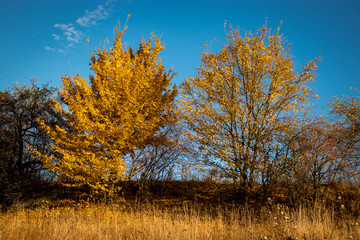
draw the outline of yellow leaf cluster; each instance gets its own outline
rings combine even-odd
[[[135,148],[142,148],[154,135],[159,129],[170,122],[175,121],[174,106],[174,99],[177,92],[176,88],[171,86],[170,82],[174,75],[171,69],[167,72],[158,56],[164,48],[159,39],[153,33],[147,41],[143,39],[135,53],[131,47],[126,48],[121,41],[124,30],[117,32],[112,49],[100,48],[91,55],[91,68],[95,73],[87,78],[79,75],[62,77],[63,87],[59,94],[61,99],[56,106],[57,110],[61,112],[66,120],[65,126],[58,126],[53,129],[41,122],[40,123],[54,142],[53,148],[55,153],[51,157],[42,156],[45,165],[51,170],[68,179],[73,184],[86,184],[102,191],[122,179],[126,167],[122,157]]]

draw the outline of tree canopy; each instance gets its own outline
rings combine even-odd
[[[159,39],[153,35],[147,40],[143,40],[135,52],[132,47],[125,47],[121,40],[126,27],[121,31],[116,30],[116,37],[111,49],[100,48],[92,54],[90,66],[95,75],[90,75],[88,79],[79,75],[75,76],[62,76],[63,85],[60,94],[60,100],[55,107],[63,114],[67,124],[66,128],[59,127],[53,128],[40,121],[45,130],[55,142],[53,147],[58,156],[44,157],[44,162],[49,169],[70,180],[71,185],[78,184],[86,184],[95,189],[106,190],[122,178],[126,167],[122,157],[136,148],[143,148],[163,126],[174,121],[174,101],[177,91],[175,87],[171,87],[170,82],[174,75],[172,69],[166,71],[159,57],[160,53],[164,48]]]
[[[36,150],[45,156],[51,153],[50,145],[51,141],[47,134],[45,133],[37,122],[37,119],[41,119],[45,123],[50,126],[57,124],[61,126],[62,119],[60,114],[54,108],[54,102],[52,98],[56,89],[44,85],[40,87],[36,85],[36,81],[33,78],[30,85],[22,85],[14,84],[13,88],[8,88],[0,92],[0,203],[9,204],[24,193],[25,188],[38,180],[45,175],[43,166],[37,157],[31,154],[31,150]]]
[[[201,58],[202,64],[197,68],[198,72],[196,77],[186,79],[182,85],[180,102],[184,127],[188,129],[187,137],[195,143],[195,149],[201,153],[205,162],[220,167],[226,176],[241,183],[242,188],[245,192],[255,180],[263,180],[267,177],[272,177],[263,173],[277,172],[282,160],[287,157],[286,149],[283,143],[290,140],[289,134],[292,130],[298,115],[304,107],[308,100],[316,96],[308,84],[315,78],[318,59],[311,61],[297,71],[289,48],[280,34],[280,27],[274,32],[265,25],[254,33],[249,32],[245,36],[241,36],[238,30],[230,28],[227,37],[227,41],[219,53],[203,52]]]

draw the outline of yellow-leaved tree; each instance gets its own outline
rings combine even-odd
[[[41,125],[55,143],[52,147],[55,153],[50,157],[42,156],[43,162],[50,170],[56,172],[70,186],[88,185],[93,189],[113,193],[117,182],[122,179],[126,167],[123,156],[137,148],[145,147],[163,126],[170,124],[175,120],[174,111],[174,99],[177,93],[175,86],[171,86],[170,82],[174,75],[172,69],[167,71],[159,58],[159,54],[164,48],[159,39],[152,34],[148,40],[143,39],[136,52],[130,47],[125,47],[121,41],[125,28],[120,32],[116,26],[116,36],[112,49],[100,48],[92,54],[90,66],[95,73],[88,78],[79,76],[62,76],[63,87],[59,93],[60,99],[55,108],[63,114],[66,121],[66,128],[58,127],[52,128],[40,120]]]
[[[187,131],[187,138],[194,143],[194,150],[199,152],[205,162],[220,169],[224,177],[232,179],[239,184],[238,195],[244,200],[255,182],[260,182],[266,187],[280,175],[284,160],[288,158],[289,143],[295,137],[291,134],[296,128],[297,116],[305,106],[308,99],[316,96],[307,84],[314,79],[318,60],[311,61],[299,70],[295,70],[293,58],[289,53],[289,48],[284,42],[278,30],[272,31],[265,25],[255,33],[248,32],[245,36],[241,36],[238,30],[230,29],[227,35],[227,42],[219,53],[203,52],[201,58],[202,64],[197,68],[198,72],[196,77],[186,79],[181,88],[181,96],[179,103],[181,109],[183,124]]]
[[[342,128],[342,130],[339,135],[340,135],[339,148],[341,152],[341,157],[342,161],[346,163],[347,167],[346,171],[343,171],[342,174],[347,173],[348,177],[352,177],[357,180],[360,178],[359,170],[360,168],[360,101],[360,91],[357,89],[353,89],[353,95],[351,96],[334,97],[333,101],[329,103],[331,108],[329,112],[338,117],[337,122]]]

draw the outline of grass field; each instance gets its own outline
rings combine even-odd
[[[140,205],[124,203],[107,205],[75,204],[61,207],[45,203],[43,206],[32,209],[28,209],[20,207],[7,212],[0,215],[0,239],[16,240],[23,239],[35,240],[46,239],[69,239],[84,240],[107,239],[177,239],[181,240],[190,239],[242,239],[246,240],[253,239],[360,239],[360,227],[356,219],[350,216],[346,211],[336,213],[331,210],[319,208],[300,208],[291,210],[281,205],[269,205],[257,210],[247,207],[224,206],[218,207],[205,207],[200,204],[189,204],[185,202],[179,206],[168,207],[154,204]]]

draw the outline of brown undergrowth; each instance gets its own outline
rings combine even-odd
[[[0,239],[80,239],[179,239],[183,240],[188,239],[278,239],[282,240],[303,239],[360,239],[359,194],[359,188],[342,185],[337,185],[332,187],[327,201],[313,203],[309,202],[296,205],[291,202],[289,189],[279,186],[272,192],[272,196],[264,200],[261,195],[253,192],[247,204],[238,204],[235,198],[233,186],[225,183],[185,181],[157,182],[149,185],[146,194],[142,196],[137,195],[136,184],[129,185],[114,202],[103,204],[100,198],[95,201],[90,198],[86,189],[47,188],[36,198],[25,199],[11,207],[8,211],[0,214]]]

